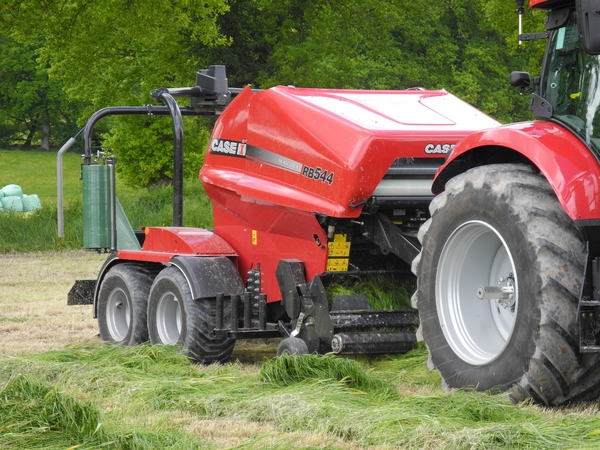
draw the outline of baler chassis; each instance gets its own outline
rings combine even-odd
[[[280,262],[277,274],[280,284],[287,294],[286,300],[282,302],[288,315],[295,319],[287,323],[280,319],[276,324],[268,322],[266,294],[255,295],[248,289],[242,295],[230,295],[227,303],[225,294],[219,294],[213,299],[216,303],[216,321],[213,336],[234,339],[294,338],[301,336],[307,343],[307,351],[330,352],[337,354],[383,354],[404,353],[415,347],[418,322],[418,313],[414,311],[379,311],[371,310],[366,297],[360,295],[352,296],[339,296],[334,299],[331,311],[328,312],[326,296],[319,276],[307,284],[304,278],[301,261],[284,261]],[[229,302],[231,321],[228,328],[224,322],[225,305]]]

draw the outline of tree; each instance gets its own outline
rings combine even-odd
[[[77,128],[75,123],[77,110],[76,104],[68,102],[59,84],[49,80],[47,67],[40,59],[39,50],[43,45],[43,40],[37,39],[27,45],[21,44],[0,33],[0,145],[8,147],[30,148],[39,144],[45,151],[65,139],[67,134]],[[52,136],[49,130],[53,130]]]
[[[444,2],[430,2],[423,0],[389,2],[380,0],[249,0],[241,3],[252,4],[258,18],[246,31],[256,35],[260,26],[269,53],[253,60],[262,62],[256,79],[261,88],[283,83],[301,86],[341,88],[402,89],[418,86],[433,89],[444,88],[504,122],[530,117],[526,104],[515,89],[509,86],[507,81],[510,70],[525,69],[541,56],[540,46],[529,44],[516,51],[516,8],[504,0],[455,0]],[[528,12],[526,19],[530,31],[539,31],[544,14]],[[231,48],[236,50],[240,44],[234,36]]]
[[[50,1],[38,0],[8,0],[0,8],[0,26],[17,42],[28,46],[43,35],[45,43],[39,48],[38,69],[42,63],[47,63],[49,79],[62,87],[70,100],[84,103],[85,107],[79,117],[79,124],[83,125],[94,110],[111,105],[137,105],[151,102],[149,91],[161,86],[187,86],[194,82],[194,73],[209,63],[190,50],[195,46],[225,45],[228,41],[217,31],[216,18],[227,10],[226,0],[207,0],[200,2],[189,0],[98,0],[93,2],[73,0]],[[172,139],[166,139],[166,126],[130,126],[120,119],[110,119],[111,129],[105,136],[119,158],[138,162],[149,161],[153,167],[159,165],[152,175],[162,179],[170,173],[172,161],[166,161],[163,155],[172,153]],[[198,161],[204,149],[205,131],[200,130],[186,142],[186,159]],[[148,178],[139,178],[140,164],[118,164],[117,169],[129,183],[140,183]]]

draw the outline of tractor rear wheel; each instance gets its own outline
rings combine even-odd
[[[229,359],[236,341],[229,338],[216,338],[212,336],[212,331],[216,322],[216,303],[207,299],[194,300],[187,280],[177,267],[171,266],[162,270],[154,281],[150,290],[148,306],[148,330],[152,344],[167,344],[180,346],[184,354],[200,363],[224,362]]]
[[[600,357],[594,354],[580,354],[577,315],[578,298],[584,267],[585,248],[580,234],[561,206],[547,181],[528,166],[513,164],[476,167],[450,180],[444,191],[430,205],[431,218],[418,233],[423,249],[412,265],[419,282],[412,304],[419,309],[421,334],[430,352],[429,368],[437,368],[446,386],[455,388],[470,387],[480,390],[511,390],[511,398],[517,402],[530,397],[541,404],[555,405],[597,397],[600,379],[597,367]]]
[[[104,342],[117,342],[126,345],[137,345],[148,340],[147,322],[146,318],[148,297],[151,284],[156,272],[137,264],[127,263],[121,263],[109,269],[101,284],[98,299],[98,323],[100,335]]]

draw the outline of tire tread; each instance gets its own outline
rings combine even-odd
[[[584,252],[583,242],[572,221],[564,211],[547,181],[530,167],[520,164],[502,164],[476,167],[449,180],[445,191],[432,201],[430,207],[431,217],[418,233],[419,241],[426,244],[432,221],[452,197],[462,195],[466,188],[487,189],[495,194],[499,203],[507,204],[520,219],[518,226],[528,227],[537,238],[530,244],[538,254],[540,263],[539,274],[542,280],[539,296],[540,316],[539,329],[534,333],[535,351],[523,376],[512,389],[510,395],[513,400],[521,401],[528,397],[539,403],[550,405],[561,405],[576,401],[595,399],[600,392],[600,355],[580,355],[579,350],[579,333],[577,319],[578,296],[583,272]],[[418,275],[422,269],[423,258],[420,253],[413,263],[413,272]],[[418,283],[412,306],[418,307],[423,286]]]

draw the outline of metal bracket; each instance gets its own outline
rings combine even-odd
[[[552,118],[553,114],[553,108],[552,104],[542,97],[536,94],[532,94],[530,104],[530,109],[535,117],[542,119],[548,119]]]
[[[322,282],[319,276],[315,276],[310,282],[306,282],[303,262],[296,260],[280,260],[276,273],[283,299],[284,306],[288,315],[292,320],[293,329],[291,336],[303,339],[309,347],[309,351],[317,350],[319,339],[330,344],[334,332],[328,308],[327,296]]]
[[[400,229],[395,225],[391,218],[384,214],[376,214],[373,222],[372,239],[375,244],[379,245],[383,254],[387,254],[391,252],[410,265],[414,259],[419,253],[420,249],[402,233]]]
[[[582,298],[579,302],[578,313],[580,332],[580,351],[583,353],[600,352],[600,262],[598,257],[587,261],[586,268],[586,272],[591,269],[591,298],[582,294]],[[589,287],[584,282],[584,289],[589,291]]]
[[[301,312],[298,317],[298,318],[295,329],[291,332],[290,336],[292,337],[296,337],[300,332],[302,327],[305,316],[306,315],[302,312]]]

